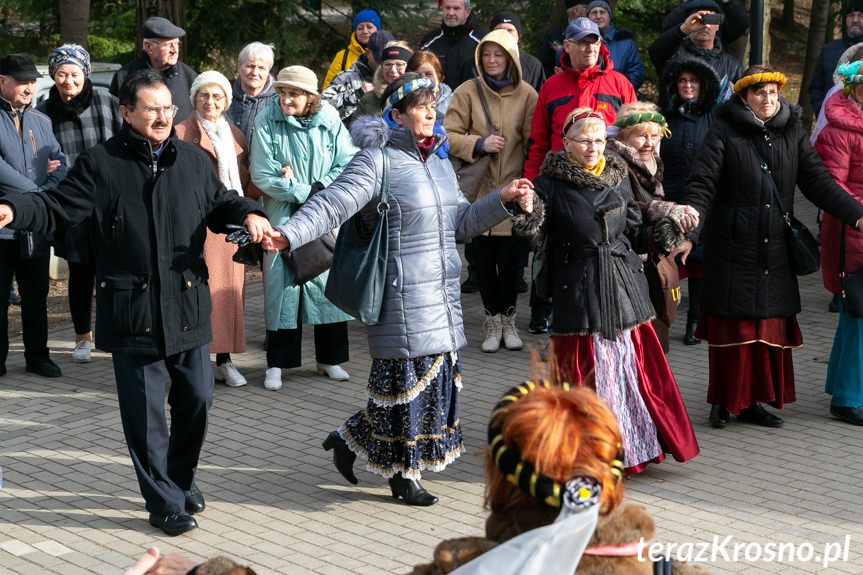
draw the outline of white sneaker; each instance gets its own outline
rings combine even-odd
[[[226,385],[233,387],[238,387],[246,385],[247,381],[234,365],[229,361],[217,366],[214,371],[214,376],[216,380],[224,381]]]
[[[499,350],[502,333],[502,322],[500,314],[491,315],[488,311],[484,311],[487,317],[483,323],[483,328],[485,332],[485,339],[481,345],[482,352],[493,353]]]
[[[275,367],[267,369],[265,376],[264,387],[268,390],[277,390],[281,389],[282,385],[281,372],[281,368]]]
[[[326,375],[331,379],[337,381],[345,381],[349,379],[349,374],[339,365],[329,365],[320,363],[316,363],[317,373],[322,375]]]
[[[523,346],[523,342],[519,336],[518,331],[515,325],[515,311],[511,307],[509,315],[505,315],[501,316],[502,330],[502,334],[504,346],[507,350],[520,350]]]
[[[81,340],[76,342],[73,350],[72,359],[74,363],[87,363],[91,361],[91,353],[92,345],[90,341],[86,340]]]

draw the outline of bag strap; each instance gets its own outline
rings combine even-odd
[[[771,185],[774,198],[787,225],[790,227],[791,223],[790,218],[790,213],[786,211],[780,197],[778,188],[773,177],[773,175],[768,165],[764,160],[751,138],[747,138],[747,141],[754,152],[760,164],[760,167],[766,175]]]
[[[488,106],[488,104],[483,91],[481,85],[479,78],[474,78],[473,81],[478,94],[481,106],[491,135],[495,135],[495,131]]]
[[[839,264],[838,269],[840,279],[845,276],[845,263],[846,229],[846,225],[842,222],[842,230],[840,239],[839,256]]]
[[[390,157],[386,146],[381,148],[382,154],[383,170],[381,188],[381,198],[377,207],[377,210],[379,214],[386,212],[389,208],[389,205],[387,201],[390,187]]]

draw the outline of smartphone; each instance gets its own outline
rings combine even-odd
[[[702,14],[701,18],[701,22],[706,25],[721,25],[724,20],[724,15],[720,14],[712,13],[710,14]]]

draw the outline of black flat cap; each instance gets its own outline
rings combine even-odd
[[[37,70],[33,60],[27,53],[17,53],[8,55],[0,58],[0,75],[5,75],[13,77],[16,81],[23,82],[28,82],[43,77]]]
[[[144,23],[142,27],[142,34],[143,38],[180,38],[185,36],[185,31],[181,28],[175,25],[165,18],[159,17],[150,17]]]

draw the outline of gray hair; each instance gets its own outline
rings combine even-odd
[[[260,42],[253,42],[243,47],[238,56],[238,66],[244,62],[261,60],[269,64],[270,68],[274,65],[274,44],[264,44]]]

